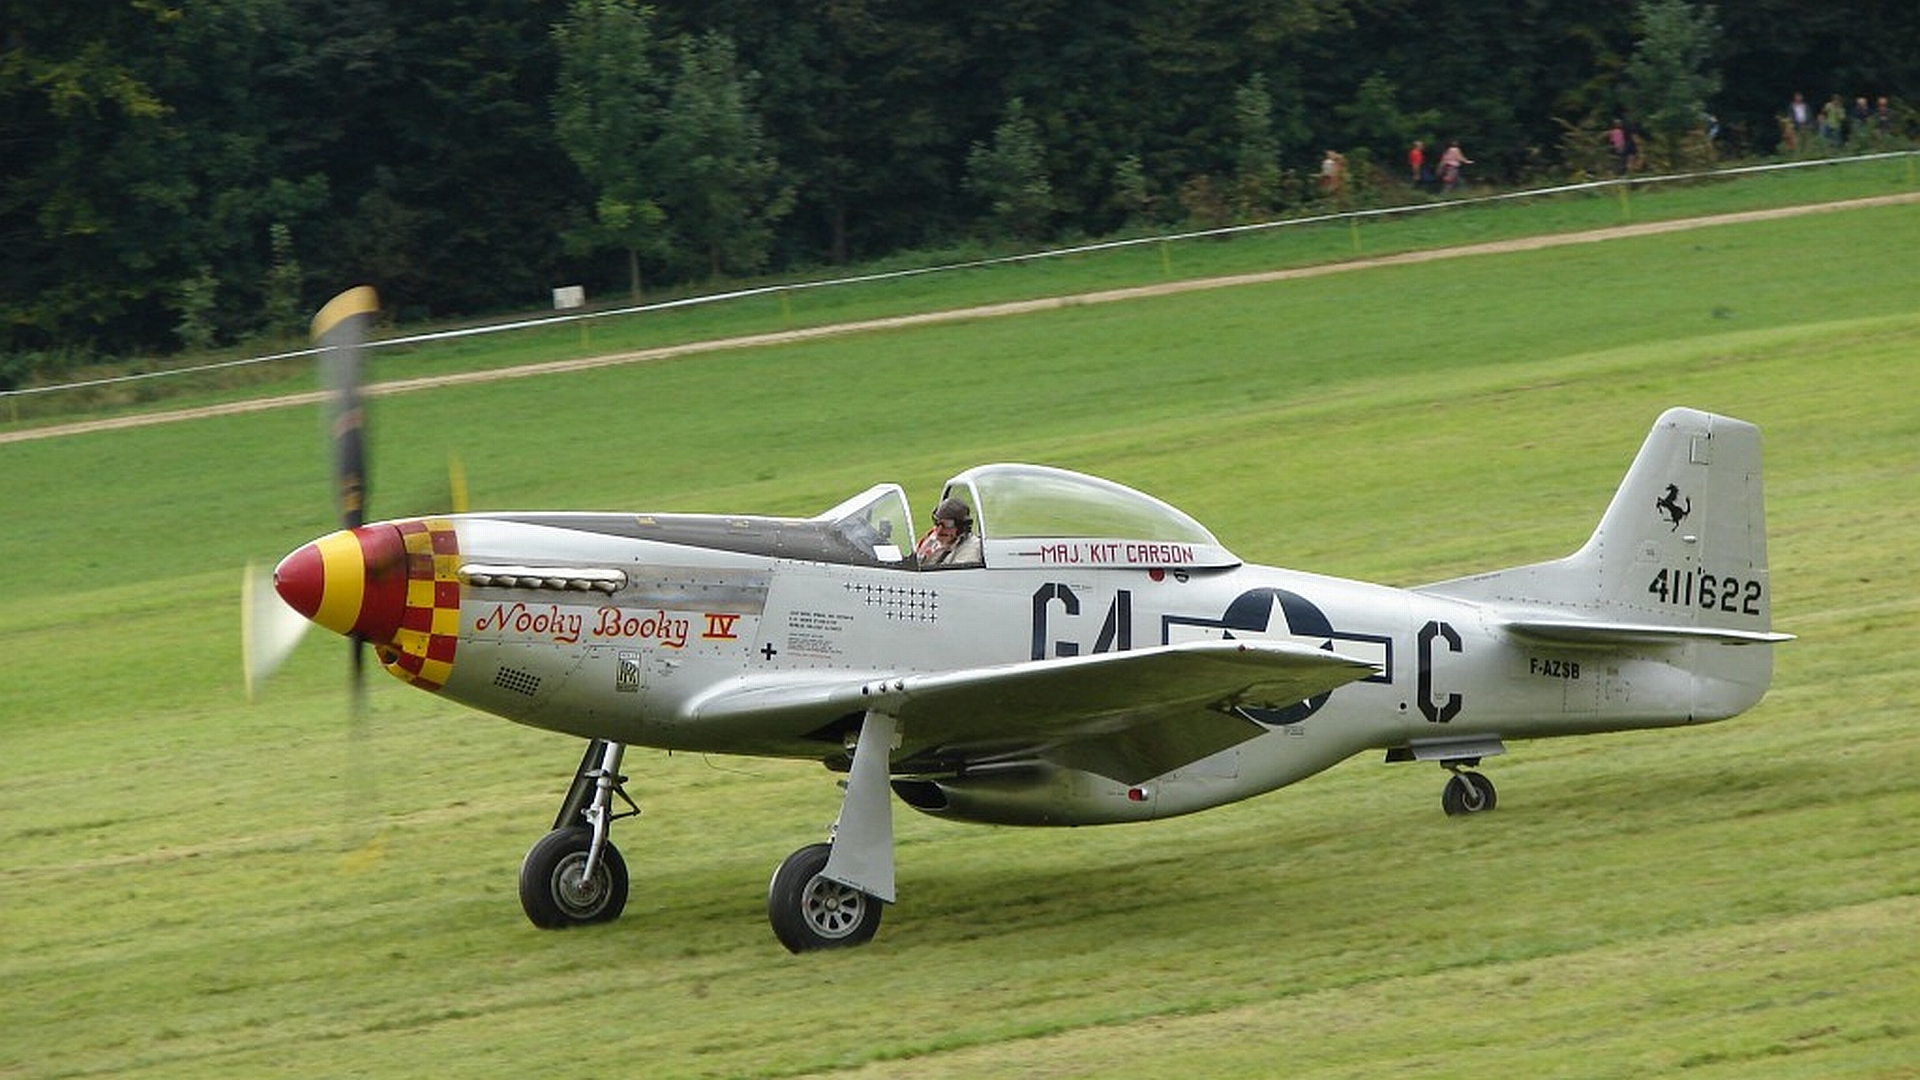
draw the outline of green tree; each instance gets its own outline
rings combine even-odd
[[[0,229],[12,257],[0,273],[0,306],[7,310],[0,347],[49,345],[70,355],[161,350],[184,341],[212,345],[259,329],[271,221],[306,224],[325,216],[329,181],[310,162],[327,159],[328,129],[300,111],[320,99],[321,70],[297,60],[327,28],[299,17],[292,0],[214,0],[174,6],[79,0],[61,5],[19,5],[10,9],[6,59],[0,66],[0,142],[9,148],[9,174],[0,199]],[[202,268],[211,268],[222,303],[206,308]]]
[[[63,5],[8,4],[0,66],[0,142],[7,165],[0,172],[0,235],[8,254],[0,263],[0,346],[9,351],[95,347],[112,350],[171,334],[180,283],[195,279],[198,260],[191,256],[163,266],[159,258],[183,226],[191,189],[177,145],[174,111],[156,88],[142,42],[170,35],[169,14],[155,7],[77,0]]]
[[[665,220],[674,236],[700,253],[709,276],[758,271],[766,264],[775,225],[793,206],[792,190],[784,186],[750,99],[757,76],[739,69],[733,42],[722,34],[709,33],[681,43],[677,74],[664,112],[662,132],[654,150]]]
[[[1721,77],[1710,65],[1719,33],[1713,6],[1696,7],[1685,0],[1643,0],[1636,9],[1641,32],[1624,72],[1623,101],[1631,117],[1638,120],[1659,144],[1666,168],[1681,165],[1687,160],[1684,145],[1702,129],[1708,101],[1720,91]]]
[[[1134,226],[1147,219],[1153,208],[1155,201],[1151,192],[1141,158],[1136,154],[1127,154],[1116,163],[1112,177],[1112,191],[1109,201],[1111,206],[1120,213],[1123,226]]]
[[[882,0],[708,0],[683,6],[689,32],[722,31],[737,44],[742,66],[760,73],[755,105],[771,148],[794,187],[795,209],[781,221],[773,258],[807,263],[876,256],[953,232],[965,202],[954,197],[975,84],[968,67],[977,62],[962,31],[963,10],[948,5]]]
[[[193,275],[178,284],[176,309],[178,316],[175,326],[175,334],[183,348],[189,351],[205,351],[214,343],[214,332],[211,317],[217,306],[218,280],[210,267],[202,264]]]
[[[1407,114],[1399,104],[1397,86],[1383,72],[1375,71],[1361,81],[1350,103],[1336,106],[1334,112],[1344,125],[1344,133],[1353,145],[1367,148],[1379,161],[1391,163],[1402,160],[1413,139],[1426,137],[1439,123],[1438,113],[1430,108]]]
[[[551,33],[560,64],[552,104],[557,140],[593,191],[594,206],[591,220],[570,231],[567,242],[576,252],[616,247],[626,253],[630,293],[637,298],[642,289],[641,262],[666,253],[655,150],[662,124],[660,83],[655,64],[654,10],[627,0],[575,0],[565,21],[554,26]]]
[[[1280,195],[1281,171],[1279,162],[1280,148],[1272,120],[1273,104],[1264,75],[1257,73],[1235,90],[1233,99],[1236,134],[1234,169],[1235,187],[1233,212],[1243,222],[1265,217],[1277,207]]]
[[[359,198],[339,211],[346,224],[329,247],[334,268],[329,276],[338,281],[370,282],[378,285],[384,305],[413,307],[430,295],[436,281],[420,259],[432,240],[421,205],[413,199],[393,166],[382,164],[375,166]]]
[[[1027,113],[1025,102],[1017,97],[1008,102],[1002,122],[995,128],[991,144],[974,143],[968,155],[964,187],[987,206],[987,222],[997,234],[1028,240],[1044,238],[1053,209],[1052,190],[1039,126]]]
[[[401,27],[385,60],[398,81],[383,88],[378,107],[357,119],[372,140],[373,159],[361,163],[339,194],[340,204],[357,204],[379,168],[392,177],[385,192],[414,230],[402,258],[411,276],[382,290],[406,311],[469,312],[546,298],[550,286],[580,280],[562,277],[569,214],[583,214],[591,199],[587,183],[560,147],[549,101],[556,85],[557,52],[549,31],[569,10],[565,0],[372,0],[392,12],[388,17]],[[594,284],[622,285],[618,262],[609,259]],[[299,0],[331,7],[343,0]]]
[[[272,335],[288,335],[300,329],[302,321],[302,270],[296,254],[292,231],[284,222],[276,222],[269,226],[269,241],[272,259],[264,284],[264,329]]]

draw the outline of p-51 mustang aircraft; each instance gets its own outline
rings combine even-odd
[[[800,848],[772,876],[767,908],[775,936],[793,952],[867,942],[895,897],[891,803],[954,820],[1026,825],[1081,825],[1152,820],[1206,809],[1283,787],[1364,751],[1444,766],[1447,814],[1481,813],[1495,806],[1494,786],[1472,767],[1516,740],[1705,722],[1735,716],[1762,698],[1771,677],[1770,607],[1758,429],[1739,420],[1676,407],[1659,417],[1587,544],[1565,558],[1405,590],[1243,563],[1192,517],[1149,495],[1092,476],[1029,464],[973,467],[947,483],[940,509],[966,558],[916,553],[908,498],[897,484],[879,484],[811,518],[640,513],[467,513],[351,525],[293,551],[274,573],[278,595],[314,623],[374,645],[385,668],[412,685],[507,719],[589,740],[550,832],[530,848],[519,875],[524,911],[540,927],[611,921],[627,902],[628,870],[609,837],[612,821],[635,813],[620,766],[627,746],[819,760],[846,779],[832,839]],[[343,448],[343,489],[357,512],[359,445]],[[357,431],[357,405],[349,398],[335,429]]]

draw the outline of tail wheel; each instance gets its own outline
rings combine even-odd
[[[622,913],[629,894],[629,875],[623,859],[612,843],[605,844],[590,876],[584,873],[592,843],[592,831],[582,828],[555,829],[533,845],[522,863],[518,888],[525,913],[534,925],[547,930],[612,921]]]
[[[793,953],[863,944],[873,938],[879,926],[885,905],[879,899],[821,876],[831,851],[831,844],[821,843],[802,848],[783,861],[770,882],[768,900],[769,921],[778,940]]]
[[[1493,783],[1482,774],[1469,771],[1460,771],[1451,776],[1443,790],[1442,803],[1444,811],[1450,816],[1482,813],[1494,809],[1497,799]]]

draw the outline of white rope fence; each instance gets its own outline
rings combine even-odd
[[[1255,223],[1108,241],[926,267],[763,286],[607,309],[521,319],[368,341],[366,348],[397,347],[649,313],[771,295],[878,282],[1169,243],[1341,221],[1363,220],[1611,188],[1719,178],[1796,169],[1920,157],[1920,151],[1894,151],[1862,155],[1742,166],[1696,172],[1614,178],[1396,206],[1334,212]],[[11,390],[0,390],[0,399],[11,399],[203,373],[313,356],[323,350],[315,347],[175,368]]]

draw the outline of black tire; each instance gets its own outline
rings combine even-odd
[[[1450,816],[1456,816],[1483,813],[1495,809],[1497,796],[1492,782],[1483,775],[1473,772],[1459,772],[1450,777],[1443,790],[1442,803],[1444,811]]]
[[[768,916],[775,936],[792,953],[860,945],[872,939],[880,924],[885,905],[875,897],[820,877],[830,856],[831,844],[821,843],[802,848],[784,860],[769,883]]]
[[[622,913],[629,894],[629,873],[621,855],[610,842],[605,845],[590,882],[579,878],[591,846],[592,832],[584,828],[568,828],[551,831],[530,847],[520,870],[519,889],[524,912],[534,925],[543,929],[557,929],[612,921]]]

